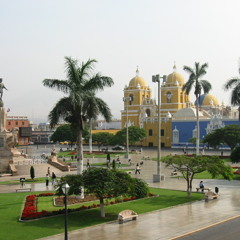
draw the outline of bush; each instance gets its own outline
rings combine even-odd
[[[231,153],[230,158],[232,162],[233,163],[238,163],[240,160],[240,147],[236,147]]]
[[[31,166],[30,171],[30,176],[32,180],[35,178],[35,170],[33,166]]]
[[[130,192],[131,196],[138,198],[143,198],[147,196],[148,194],[148,187],[147,185],[143,180],[135,178],[132,178],[132,184],[131,182]]]

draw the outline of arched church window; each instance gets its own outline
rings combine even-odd
[[[151,115],[150,109],[146,109],[146,116],[148,117],[152,116]]]
[[[132,104],[134,100],[134,96],[131,94],[128,96],[130,97],[129,101],[129,105],[133,105]]]
[[[170,103],[172,98],[172,93],[171,92],[167,92],[166,96],[167,98],[167,102]]]

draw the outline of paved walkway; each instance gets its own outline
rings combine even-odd
[[[219,199],[206,202],[204,200],[150,213],[142,214],[138,217],[137,221],[129,221],[119,225],[117,221],[108,223],[69,232],[69,240],[82,239],[86,240],[90,239],[101,240],[129,240],[127,239],[136,240],[161,240],[172,239],[178,236],[210,225],[240,214],[240,196],[239,181],[209,180],[204,180],[205,186],[213,188],[218,185],[220,191],[220,195]],[[170,176],[172,169],[167,169],[162,166],[162,171],[167,179],[159,183],[152,183],[152,175],[156,170],[156,162],[145,160],[142,171],[140,175],[134,176],[143,178],[148,182],[150,186],[164,188],[173,189],[186,190],[186,183],[184,179],[172,178]],[[47,190],[45,184],[31,184],[33,191],[41,191],[52,190],[52,184]],[[0,192],[15,192],[16,186],[0,185]],[[60,234],[41,239],[48,240],[60,240],[64,239],[64,234]],[[141,155],[132,160],[134,164],[140,161]],[[198,187],[199,180],[193,180],[193,186]],[[0,178],[1,181],[14,178],[16,177],[7,177],[5,178]]]

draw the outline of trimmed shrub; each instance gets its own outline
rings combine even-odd
[[[31,166],[30,171],[30,176],[32,180],[35,178],[35,170],[33,166]]]
[[[131,196],[133,196],[137,198],[143,198],[148,196],[148,187],[146,183],[141,179],[136,178],[132,178],[132,182],[130,188],[130,192]]]

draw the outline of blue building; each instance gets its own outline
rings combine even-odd
[[[194,147],[194,145],[189,142],[189,139],[196,138],[196,112],[195,108],[186,108],[181,110],[180,110],[173,116],[172,123],[172,147],[178,148],[179,147],[183,148],[188,146],[189,147]],[[202,140],[206,135],[219,128],[226,127],[224,126],[235,124],[240,125],[240,121],[237,119],[223,118],[220,113],[216,114],[209,115],[206,111],[202,110],[199,113],[200,120],[199,125],[200,123],[200,140]]]

